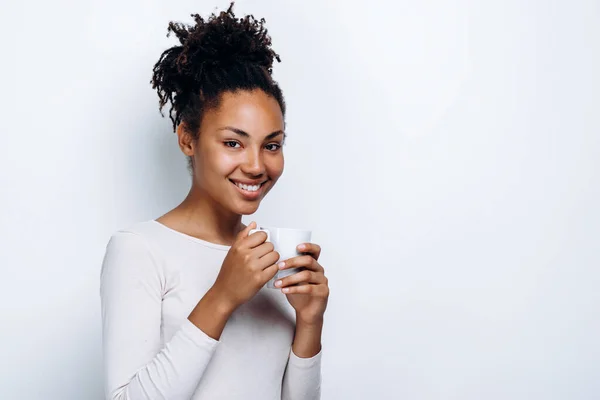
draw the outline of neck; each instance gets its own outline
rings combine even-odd
[[[233,244],[236,234],[245,227],[241,222],[242,216],[225,209],[200,188],[196,184],[192,184],[190,191],[187,196],[181,204],[173,210],[161,218],[168,225],[177,230],[192,236],[215,243],[229,245]]]

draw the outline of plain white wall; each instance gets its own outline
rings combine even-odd
[[[324,334],[323,399],[490,399],[597,399],[600,392],[600,208],[600,77],[600,4],[596,1],[331,1],[248,1],[238,1],[235,12],[264,17],[283,62],[275,66],[275,76],[284,89],[289,107],[285,174],[253,218],[265,224],[313,228],[332,289]],[[99,268],[105,245],[112,231],[137,221],[157,217],[177,204],[188,191],[189,178],[168,119],[160,117],[156,93],[150,87],[151,68],[163,50],[177,42],[165,36],[168,20],[191,22],[190,14],[225,9],[228,1],[45,1],[3,2],[0,14],[1,71],[0,163],[2,309],[0,399],[101,399]]]

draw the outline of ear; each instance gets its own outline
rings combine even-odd
[[[178,143],[181,150],[186,156],[190,157],[194,156],[195,145],[194,141],[192,137],[189,133],[186,125],[183,122],[178,125],[176,132],[178,137]]]

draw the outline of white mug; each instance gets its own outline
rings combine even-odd
[[[299,252],[296,248],[299,244],[306,243],[310,243],[311,239],[311,230],[270,227],[257,227],[259,228],[250,230],[249,235],[258,231],[264,231],[267,235],[267,242],[273,243],[275,249],[280,255],[278,262],[283,260],[283,261],[306,253]],[[267,288],[275,288],[274,283],[275,281],[291,275],[302,270],[304,268],[287,268],[277,272],[273,279],[269,280],[267,283]]]

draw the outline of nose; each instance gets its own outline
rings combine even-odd
[[[256,176],[262,176],[265,172],[265,165],[260,150],[253,150],[249,149],[246,153],[246,159],[241,168],[243,172],[249,175]]]

